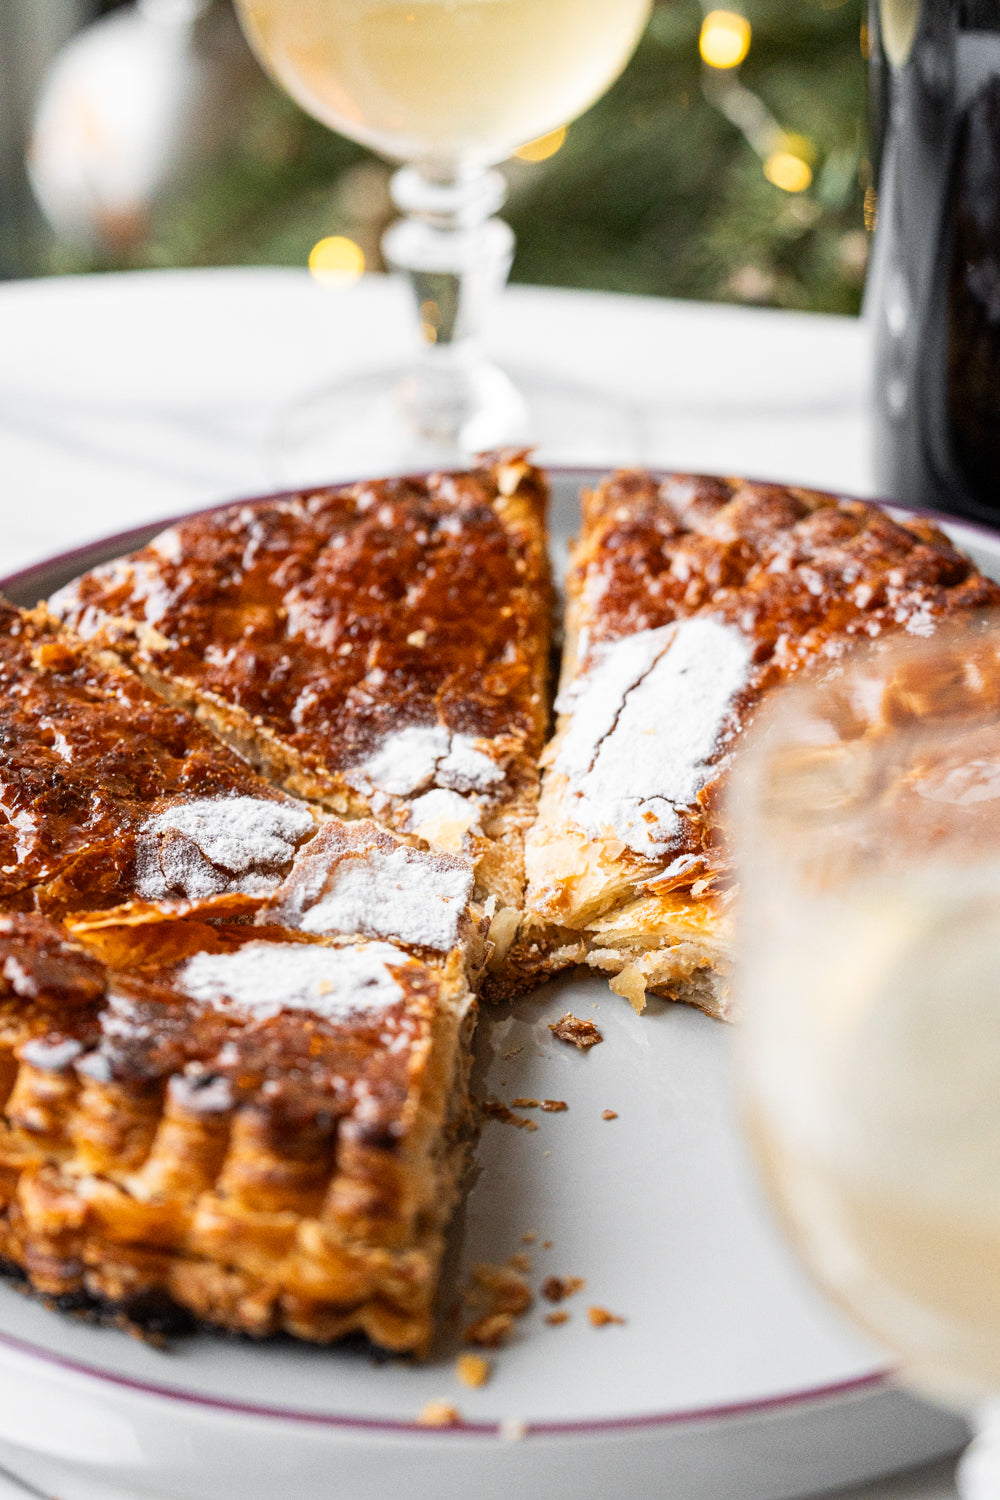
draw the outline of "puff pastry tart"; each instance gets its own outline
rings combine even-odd
[[[1000,587],[985,579],[931,522],[895,519],[877,507],[795,488],[679,475],[662,481],[634,472],[617,474],[583,497],[584,521],[569,570],[567,630],[555,737],[548,749],[538,818],[527,840],[527,918],[508,962],[525,982],[579,961],[611,976],[612,986],[641,1010],[648,992],[691,1002],[714,1014],[726,1014],[732,879],[720,798],[733,749],[762,695],[800,670],[834,662],[857,640],[896,630],[929,635],[944,618],[1000,604]]]
[[[0,909],[36,909],[52,915],[130,907],[133,916],[154,916],[204,903],[231,911],[252,909],[290,873],[297,852],[316,832],[317,820],[310,808],[275,789],[183,711],[173,709],[110,658],[98,658],[78,640],[55,627],[42,610],[24,614],[0,600]]]
[[[36,913],[0,917],[0,1256],[24,1270],[36,1290],[66,1306],[91,1307],[149,1325],[184,1312],[203,1322],[258,1336],[280,1331],[323,1342],[356,1330],[393,1351],[426,1349],[444,1232],[469,1148],[466,1062],[474,1007],[458,951],[432,962],[384,940],[317,938],[273,926],[191,920],[88,929],[82,944]]]
[[[94,570],[52,598],[50,608],[85,638],[111,647],[169,702],[192,711],[278,785],[340,814],[373,816],[387,828],[442,850],[467,852],[474,860],[478,896],[500,909],[490,936],[499,956],[513,935],[524,896],[523,839],[537,804],[538,761],[548,725],[547,679],[552,607],[544,528],[546,483],[519,453],[494,456],[472,472],[366,483],[241,505],[179,523],[135,555]]]

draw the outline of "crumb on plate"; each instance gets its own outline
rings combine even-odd
[[[492,1098],[484,1101],[482,1105],[483,1112],[487,1117],[499,1120],[504,1123],[512,1124],[528,1131],[537,1131],[538,1127],[537,1122],[517,1115],[501,1101]]]
[[[456,1374],[460,1382],[470,1388],[476,1388],[484,1386],[489,1380],[492,1372],[491,1362],[485,1356],[468,1353],[462,1353],[456,1361]]]
[[[513,1330],[514,1324],[514,1315],[509,1312],[492,1312],[484,1315],[467,1326],[463,1334],[463,1341],[468,1344],[489,1348],[499,1348],[507,1339]]]
[[[462,1419],[460,1414],[454,1406],[442,1400],[428,1402],[423,1408],[417,1418],[417,1423],[422,1426],[443,1428],[461,1425]]]
[[[601,1327],[614,1324],[619,1325],[624,1325],[626,1321],[624,1317],[619,1316],[600,1306],[592,1306],[587,1309],[587,1317],[590,1324],[594,1327]]]
[[[582,1290],[586,1285],[585,1279],[580,1277],[562,1277],[551,1275],[543,1283],[541,1289],[541,1295],[551,1302],[560,1302]]]
[[[604,1040],[602,1033],[593,1021],[581,1019],[568,1012],[558,1022],[549,1024],[549,1029],[556,1038],[576,1046],[579,1050],[586,1051]]]
[[[532,1299],[530,1287],[522,1275],[510,1265],[496,1265],[482,1263],[473,1267],[471,1275],[472,1285],[465,1299],[474,1305],[485,1305],[490,1312],[507,1312],[518,1316],[530,1307]]]

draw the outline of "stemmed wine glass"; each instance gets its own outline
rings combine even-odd
[[[506,280],[513,254],[514,234],[496,215],[506,190],[496,166],[522,144],[547,134],[579,115],[609,87],[634,50],[651,10],[652,0],[235,0],[246,35],[264,66],[299,104],[322,123],[404,165],[392,177],[392,197],[402,214],[382,239],[386,262],[408,280],[415,299],[421,340],[419,361],[402,384],[390,393],[388,376],[352,382],[295,416],[288,440],[319,466],[349,428],[355,448],[362,428],[384,467],[459,459],[481,448],[538,437],[522,396],[507,376],[485,356],[482,339],[484,314]]]
[[[795,1245],[821,1285],[899,1358],[901,1378],[933,1397],[976,1413],[980,1434],[960,1467],[961,1493],[973,1500],[1000,1493],[1000,625],[989,620],[918,642],[892,643],[850,658],[832,679],[795,685],[771,701],[748,738],[730,793],[741,872],[738,1077],[749,1132],[769,1190]]]

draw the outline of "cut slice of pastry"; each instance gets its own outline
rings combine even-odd
[[[896,519],[875,506],[782,486],[679,476],[660,481],[641,473],[621,473],[583,497],[584,525],[569,571],[567,633],[555,737],[548,749],[539,815],[527,844],[527,917],[507,964],[526,983],[578,961],[612,977],[612,987],[641,1009],[649,992],[691,1002],[714,1014],[725,1014],[731,947],[732,872],[721,812],[721,792],[733,749],[762,695],[801,669],[834,663],[854,642],[897,630],[929,635],[943,618],[1000,604],[1000,587],[988,580],[929,521]]]
[[[287,878],[259,909],[255,922],[315,935],[353,934],[388,939],[431,954],[446,954],[457,948],[462,950],[472,984],[480,979],[486,956],[485,932],[489,925],[482,903],[473,902],[474,880],[472,860],[466,855],[416,849],[370,820],[345,821],[331,817],[297,858]]]
[[[181,1308],[201,1321],[258,1336],[282,1331],[324,1342],[358,1330],[387,1349],[423,1351],[428,1344],[444,1231],[456,1198],[471,1136],[466,1078],[474,1009],[459,952],[430,963],[385,940],[311,938],[279,928],[185,920],[90,930],[82,947],[35,913],[0,917],[0,1198],[0,1257],[23,1268],[36,1291],[143,1323]]]
[[[272,788],[242,760],[185,713],[170,707],[112,658],[100,658],[38,611],[25,614],[0,601],[0,908],[97,913],[132,902],[133,915],[208,902],[227,910],[253,909],[290,873],[297,850],[316,832],[316,819],[310,808]]]
[[[234,506],[180,522],[135,555],[94,570],[53,597],[49,606],[85,637],[113,646],[159,693],[193,712],[274,781],[343,815],[373,815],[386,826],[444,851],[469,851],[476,865],[477,893],[510,910],[493,923],[493,944],[509,943],[523,899],[523,837],[537,804],[537,762],[548,724],[547,682],[552,608],[544,523],[546,485],[520,453],[494,456],[470,472],[384,480]]]

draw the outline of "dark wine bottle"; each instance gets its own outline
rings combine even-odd
[[[870,17],[873,160],[876,166],[877,221],[866,307],[875,324],[876,472],[883,495],[1000,524],[1000,0],[872,0]]]

